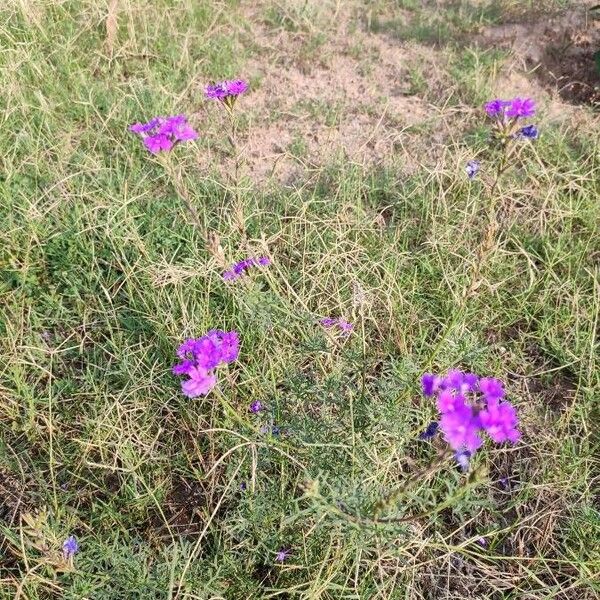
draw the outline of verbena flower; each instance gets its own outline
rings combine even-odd
[[[463,472],[465,472],[469,470],[471,454],[468,450],[462,450],[455,453],[454,456],[455,460],[460,467]]]
[[[536,126],[531,124],[521,128],[518,132],[517,136],[518,135],[525,138],[534,140],[539,137],[539,132]]]
[[[509,402],[501,401],[505,395],[504,387],[501,381],[495,378],[481,378],[473,373],[466,373],[456,370],[451,370],[444,376],[427,373],[422,376],[421,381],[424,395],[428,397],[436,396],[436,404],[440,414],[439,427],[446,441],[455,452],[455,457],[463,469],[468,468],[468,459],[483,445],[481,435],[485,432],[496,443],[508,441],[514,443],[520,439],[516,409]]]
[[[326,328],[330,328],[337,327],[342,334],[342,335],[347,336],[351,334],[354,328],[353,324],[341,318],[326,317],[319,320],[319,322],[322,326]]]
[[[515,443],[520,439],[520,433],[517,429],[518,419],[515,408],[508,402],[500,403],[489,403],[486,409],[480,411],[478,417],[482,426],[493,440],[497,443],[508,441]]]
[[[145,123],[136,123],[130,126],[129,130],[134,133],[141,135],[145,146],[151,153],[156,154],[162,151],[169,151],[178,143],[196,139],[198,136],[197,132],[189,125],[184,115],[175,115],[167,117],[156,117]]]
[[[429,397],[433,395],[438,390],[440,385],[442,381],[442,378],[436,375],[429,373],[424,373],[421,379],[422,387],[424,395]]]
[[[511,119],[528,118],[535,115],[536,109],[534,100],[530,98],[515,97],[509,100],[495,99],[486,103],[484,108],[488,116],[495,119],[503,120],[507,118]]]
[[[494,100],[487,102],[484,107],[487,115],[493,118],[503,116],[504,111],[505,107],[509,104],[509,101],[498,99],[494,99]]]
[[[216,386],[217,378],[214,371],[219,365],[230,363],[237,359],[239,352],[239,335],[234,331],[229,332],[218,330],[211,330],[204,336],[187,340],[177,349],[177,355],[182,361],[172,367],[173,374],[189,377],[181,383],[182,393],[191,398],[207,394]]]
[[[473,453],[482,445],[482,441],[478,434],[480,430],[480,422],[473,410],[471,406],[462,401],[456,403],[451,411],[442,414],[440,421],[440,427],[446,440],[454,450],[460,450],[465,449]]]
[[[429,423],[426,429],[419,435],[419,439],[423,440],[427,440],[433,438],[437,432],[439,428],[439,423],[436,421],[432,421],[434,422]]]
[[[510,118],[528,118],[535,115],[536,109],[534,100],[530,98],[515,97],[510,101],[506,108],[506,116]]]
[[[280,549],[280,550],[276,552],[275,560],[278,562],[284,562],[288,557],[291,553],[291,550],[287,549]]]
[[[226,104],[230,109],[233,105],[238,96],[247,91],[248,87],[248,83],[243,80],[231,80],[229,81],[222,81],[206,86],[205,91],[206,98],[219,100]]]
[[[260,400],[254,400],[250,405],[250,409],[249,407],[250,412],[255,414],[260,412],[263,408],[263,406]]]
[[[64,541],[62,546],[63,554],[65,560],[72,558],[79,550],[79,545],[75,537],[76,536],[71,535]]]
[[[480,161],[476,160],[472,160],[467,163],[465,170],[467,175],[470,180],[474,179],[478,173],[480,169]]]
[[[232,281],[236,279],[246,272],[249,269],[253,267],[261,267],[270,265],[271,261],[269,257],[265,256],[263,256],[256,258],[248,258],[233,264],[229,270],[223,272],[222,276],[225,281]]]
[[[479,391],[483,394],[488,402],[494,402],[499,400],[503,398],[505,394],[503,383],[499,380],[495,378],[481,378],[479,382]]]

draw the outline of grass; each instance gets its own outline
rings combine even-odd
[[[463,162],[487,147],[481,120],[448,128],[441,157],[433,163],[424,151],[417,170],[408,171],[399,154],[378,167],[351,163],[340,152],[292,183],[243,177],[234,189],[228,176],[201,166],[217,142],[204,134],[198,143],[179,146],[168,159],[173,178],[126,130],[130,123],[156,114],[193,113],[196,125],[208,122],[219,108],[200,99],[204,81],[240,75],[253,50],[247,45],[249,20],[235,2],[120,2],[115,48],[106,48],[103,3],[73,1],[12,3],[0,10],[3,135],[0,139],[0,262],[0,598],[130,599],[135,598],[385,598],[586,599],[600,596],[598,481],[598,321],[600,308],[597,235],[600,158],[597,130],[546,121],[543,134],[519,167],[508,171],[495,196],[499,232],[483,264],[477,264],[490,198],[482,181],[466,182]],[[435,414],[435,406],[420,396],[419,375],[455,367],[502,377],[522,420],[523,441],[514,447],[487,447],[476,455],[470,476],[459,474],[450,463],[407,490],[388,514],[403,517],[426,514],[407,523],[359,523],[340,512],[340,504],[359,514],[435,459],[437,448],[415,439]],[[207,399],[185,400],[170,370],[180,340],[215,327],[239,330],[243,351]],[[489,85],[497,54],[464,50],[445,72],[462,102],[478,103]],[[274,265],[239,285],[223,285],[220,264],[267,251]],[[267,27],[317,29],[313,7],[280,5],[266,7]],[[355,333],[346,340],[327,336],[315,323],[320,316],[342,315],[355,323]],[[60,545],[72,533],[82,544],[72,569],[62,561]],[[182,192],[195,204],[201,223],[195,227],[179,196]],[[259,417],[247,413],[256,398],[268,407]],[[274,560],[280,548],[292,550],[284,564]],[[415,152],[427,147],[428,130],[421,133]],[[295,154],[306,153],[302,139],[294,139]]]

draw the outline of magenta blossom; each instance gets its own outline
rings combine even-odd
[[[513,405],[502,400],[505,395],[504,386],[500,380],[493,378],[480,378],[472,373],[466,373],[451,369],[445,377],[429,373],[424,374],[421,380],[423,392],[426,397],[436,396],[437,407],[440,412],[439,428],[448,444],[455,452],[458,461],[464,471],[468,466],[468,459],[482,444],[481,433],[486,432],[495,443],[509,442],[516,443],[520,438],[517,413]]]
[[[236,331],[227,332],[219,330],[211,330],[204,337],[186,340],[178,349],[177,355],[182,361],[171,368],[174,375],[184,375],[189,377],[181,383],[183,393],[190,398],[208,394],[214,387],[217,381],[215,370],[219,365],[230,363],[237,359],[239,352],[239,337]]]
[[[534,100],[530,98],[524,98],[516,97],[510,101],[506,111],[506,116],[510,118],[528,118],[534,116],[536,112],[536,109]]]
[[[146,123],[136,123],[130,126],[129,130],[142,136],[143,142],[145,146],[151,153],[156,154],[162,151],[169,151],[178,143],[196,139],[198,136],[197,132],[189,125],[184,115],[176,115],[167,117],[156,117]]]
[[[345,336],[349,336],[352,332],[354,328],[353,324],[341,318],[324,317],[319,321],[322,326],[326,328],[332,328],[337,327],[341,334]]]
[[[288,557],[291,553],[291,550],[283,548],[276,552],[275,560],[278,562],[284,562]]]
[[[488,102],[484,105],[484,109],[489,117],[503,121],[510,119],[528,118],[535,115],[536,109],[534,99],[528,98],[516,97],[509,100],[495,99]]]
[[[505,107],[511,102],[499,99],[494,99],[494,100],[487,102],[484,107],[486,112],[489,117],[499,117],[503,116]]]
[[[219,100],[225,103],[230,109],[233,105],[237,97],[247,91],[248,87],[248,83],[243,80],[233,80],[229,81],[224,81],[206,86],[205,91],[206,98]]]
[[[271,261],[269,257],[265,256],[263,256],[256,258],[248,258],[233,264],[229,270],[225,271],[222,275],[223,279],[227,281],[233,281],[239,277],[252,267],[261,267],[270,265]]]

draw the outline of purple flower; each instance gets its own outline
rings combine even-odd
[[[428,397],[435,396],[437,407],[440,412],[439,428],[451,448],[457,452],[457,460],[465,461],[464,455],[458,455],[466,450],[469,458],[482,444],[481,434],[485,431],[494,442],[499,443],[507,441],[514,443],[520,439],[516,409],[508,402],[500,402],[505,394],[503,383],[495,378],[479,378],[475,373],[464,373],[458,370],[450,370],[444,378],[427,372],[422,377],[423,394]],[[420,439],[427,439],[436,433],[432,423],[425,432],[420,435]]]
[[[429,423],[426,429],[419,435],[419,439],[423,440],[427,440],[433,438],[437,432],[440,424],[436,421],[432,421],[434,422]]]
[[[226,332],[220,331],[216,332],[220,340],[221,348],[221,361],[227,364],[237,360],[239,353],[239,337],[236,331]]]
[[[163,134],[157,133],[159,134],[150,135],[144,138],[143,142],[145,146],[152,154],[156,154],[162,151],[167,151],[171,150],[174,145],[174,143],[169,136]]]
[[[228,94],[233,96],[237,96],[247,91],[248,87],[248,83],[243,80],[234,80],[226,82],[226,89]]]
[[[193,367],[187,374],[190,378],[182,382],[181,386],[183,394],[190,398],[208,394],[216,384],[216,376],[205,369],[200,367]]]
[[[327,328],[333,326],[337,323],[337,319],[328,317],[326,317],[319,320],[320,324]]]
[[[480,427],[479,419],[475,416],[472,407],[464,403],[458,404],[457,402],[452,412],[442,414],[440,421],[440,427],[446,440],[454,450],[458,450],[465,449],[473,453],[482,445],[482,441],[478,434]]]
[[[525,138],[534,140],[539,137],[539,132],[536,126],[531,124],[521,128],[518,132],[517,136],[518,135]]]
[[[455,395],[452,391],[448,389],[444,389],[439,392],[437,400],[437,407],[440,413],[444,414],[453,412],[457,407],[465,403],[465,398],[459,395]]]
[[[291,553],[291,550],[283,548],[276,552],[275,560],[278,562],[284,562]]]
[[[518,419],[515,408],[509,402],[502,402],[500,403],[488,404],[488,407],[480,412],[478,416],[481,424],[492,440],[497,443],[508,441],[515,443],[520,439],[520,433],[517,429]]]
[[[189,379],[182,381],[182,392],[190,398],[208,394],[216,384],[217,380],[214,370],[221,364],[226,364],[235,361],[239,354],[239,337],[236,331],[227,332],[219,330],[211,330],[204,337],[187,339],[177,350],[177,355],[182,361],[172,367],[172,372],[176,375],[185,375]]]
[[[156,128],[161,122],[161,118],[155,117],[148,122],[144,124],[140,123],[136,123],[130,126],[129,129],[132,132],[140,134],[146,133]]]
[[[534,116],[536,111],[534,99],[529,98],[516,97],[510,101],[509,101],[506,112],[506,116],[510,118],[526,118]]]
[[[258,267],[267,266],[271,264],[270,258],[266,256],[262,256],[256,259],[254,258],[248,258],[233,264],[229,270],[223,272],[222,276],[224,280],[231,281],[236,279],[252,267]]]
[[[480,161],[476,160],[472,160],[467,163],[465,170],[467,175],[470,180],[474,179],[478,173],[480,169]]]
[[[503,116],[504,111],[505,107],[511,103],[500,99],[494,99],[494,100],[487,102],[484,107],[486,112],[488,116],[494,118]]]
[[[260,412],[263,408],[262,403],[258,400],[254,400],[250,405],[250,409],[249,407],[250,412],[256,414]]]
[[[451,370],[447,373],[446,377],[441,380],[440,387],[443,390],[449,389],[464,394],[476,390],[479,379],[479,377],[472,373],[464,373],[458,370]]]
[[[482,378],[479,382],[479,391],[485,396],[487,403],[496,402],[504,397],[505,393],[502,382],[500,380],[493,378]]]
[[[429,373],[424,373],[421,379],[421,382],[424,395],[428,397],[432,396],[438,389],[441,382],[441,378],[433,374]]]
[[[227,91],[225,86],[225,82],[221,83],[217,83],[212,85],[207,85],[205,89],[205,96],[209,99],[217,99],[221,100],[227,96]]]
[[[353,324],[341,318],[336,318],[326,317],[319,320],[319,322],[323,327],[327,328],[338,327],[343,336],[348,336],[352,332],[354,327]]]
[[[192,360],[186,359],[172,367],[172,373],[175,375],[188,375],[194,367],[195,363]]]
[[[76,536],[71,535],[64,541],[62,545],[63,555],[66,561],[74,556],[79,550],[79,545],[75,537]]]
[[[247,486],[246,482],[241,482],[240,485],[240,489],[241,491],[245,491],[247,490]]]
[[[468,450],[462,450],[455,453],[454,457],[463,472],[468,471],[470,464],[470,459],[472,455]]]
[[[156,117],[146,123],[136,123],[130,126],[129,130],[142,136],[144,145],[151,153],[156,154],[162,151],[170,151],[177,143],[196,139],[198,136],[197,132],[189,125],[184,115],[175,115],[167,117]]]
[[[206,98],[210,99],[214,99],[222,101],[231,107],[234,103],[238,96],[245,92],[248,88],[248,84],[243,80],[232,80],[230,81],[224,81],[206,86],[205,93]]]

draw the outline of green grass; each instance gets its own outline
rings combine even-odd
[[[3,134],[0,140],[0,357],[0,598],[134,599],[250,598],[581,599],[598,597],[600,514],[598,510],[598,324],[600,309],[598,258],[600,156],[597,132],[553,123],[502,181],[495,196],[498,233],[484,264],[476,266],[490,200],[482,181],[466,182],[463,163],[476,152],[485,153],[486,137],[478,119],[447,134],[446,150],[434,165],[423,152],[418,170],[409,171],[396,155],[379,167],[363,167],[336,156],[291,184],[243,178],[235,188],[224,174],[208,177],[199,160],[216,141],[206,138],[177,148],[169,157],[175,180],[127,131],[128,124],[157,114],[194,113],[200,128],[219,108],[202,102],[202,86],[208,80],[245,74],[247,23],[234,2],[121,2],[116,46],[112,55],[105,46],[103,3],[75,1],[15,3],[0,11]],[[415,439],[437,412],[419,393],[419,375],[455,367],[501,376],[522,420],[523,440],[516,447],[486,447],[476,455],[471,475],[460,475],[450,463],[405,492],[389,516],[427,515],[401,524],[358,523],[339,512],[339,503],[360,514],[436,457],[436,448]],[[243,344],[239,360],[220,373],[220,385],[205,399],[186,400],[169,370],[181,339],[215,328],[238,329]],[[446,67],[461,102],[479,103],[487,91],[497,55],[465,51]],[[224,285],[214,239],[218,239],[227,262],[266,251],[274,264],[241,285]],[[307,26],[315,8],[270,7],[268,25],[294,29]],[[315,323],[320,316],[343,315],[356,324],[348,340],[330,339]],[[59,548],[69,533],[82,543],[73,570],[63,563]],[[201,215],[195,227],[179,196],[184,192]],[[268,407],[261,416],[250,416],[247,406],[258,398]],[[293,550],[285,564],[275,563],[275,552],[283,547]],[[307,152],[303,139],[293,140],[294,154]],[[431,132],[416,133],[422,153]]]

